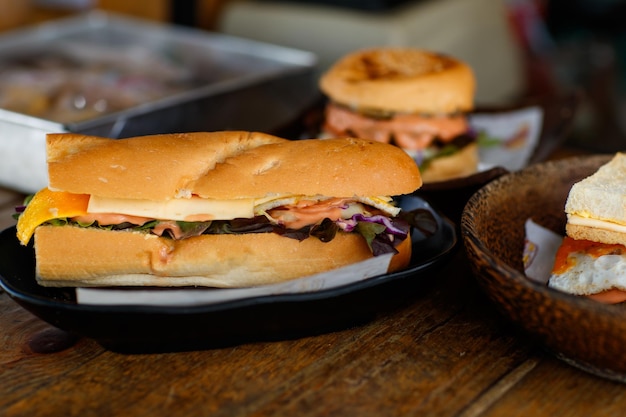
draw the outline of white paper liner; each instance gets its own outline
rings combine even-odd
[[[483,133],[498,143],[479,147],[480,170],[486,170],[498,166],[505,168],[510,171],[516,171],[526,167],[540,139],[543,120],[543,111],[538,105],[506,112],[490,113],[478,113],[470,115],[469,120],[470,126],[478,133]]]
[[[261,296],[303,293],[312,292],[334,288],[364,280],[371,277],[386,274],[393,254],[387,254],[368,259],[364,261],[331,271],[289,281],[282,283],[255,287],[228,289],[202,288],[184,289],[148,289],[120,288],[116,289],[102,288],[76,288],[77,301],[79,304],[102,305],[133,305],[178,307],[200,305],[205,305]]]
[[[525,230],[526,234],[523,255],[523,259],[526,276],[533,281],[542,284],[547,284],[549,280],[557,251],[562,242],[563,237],[539,225],[530,219],[525,222]]]

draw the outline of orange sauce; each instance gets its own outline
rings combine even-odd
[[[388,119],[378,119],[359,114],[348,109],[330,103],[326,110],[325,128],[335,135],[345,135],[351,132],[362,138],[388,143],[394,138],[398,146],[413,150],[420,150],[429,146],[436,137],[445,142],[449,141],[468,130],[468,121],[463,115],[453,116],[423,116],[416,114],[397,114]]]
[[[299,229],[305,226],[315,224],[324,219],[336,220],[342,217],[342,208],[349,200],[341,198],[332,198],[321,201],[316,201],[300,200],[296,205],[282,207],[269,211],[270,216],[283,225],[289,228],[295,229]]]
[[[121,214],[109,213],[89,213],[82,215],[73,217],[72,219],[80,223],[89,224],[96,221],[102,226],[107,225],[115,225],[127,222],[132,224],[141,225],[154,219],[144,217]]]

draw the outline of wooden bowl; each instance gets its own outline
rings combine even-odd
[[[463,212],[461,222],[461,234],[473,273],[479,284],[488,296],[507,317],[560,359],[591,373],[614,380],[626,382],[626,304],[606,305],[586,298],[563,293],[532,281],[525,276],[522,257],[524,245],[526,220],[531,218],[537,223],[563,235],[566,221],[564,206],[569,190],[574,183],[592,174],[603,164],[610,160],[610,155],[584,156],[537,164],[515,173],[507,174],[489,183],[470,198]]]

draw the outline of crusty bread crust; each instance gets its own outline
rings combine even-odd
[[[608,244],[618,244],[626,246],[626,235],[625,233],[594,227],[580,225],[567,223],[566,226],[566,234],[570,237],[576,240],[588,240]]]
[[[473,174],[477,171],[479,159],[478,152],[478,147],[476,143],[471,143],[451,155],[436,158],[430,162],[426,168],[422,170],[421,174],[424,183],[431,183],[448,180],[455,178],[459,178]]]
[[[451,57],[423,50],[407,48],[373,48],[354,52],[343,57],[322,76],[319,83],[321,90],[334,101],[356,110],[380,110],[405,113],[445,114],[470,111],[473,107],[475,88],[475,78],[472,70],[467,64]]]
[[[565,206],[565,213],[572,215],[578,215],[592,219],[607,221],[621,225],[626,224],[626,205],[624,196],[626,195],[626,153],[617,152],[610,161],[599,168],[596,172],[574,184],[570,189]]]
[[[196,286],[219,287],[243,287],[275,283],[330,270],[370,258],[372,254],[361,235],[340,233],[330,242],[324,243],[314,237],[299,241],[271,233],[236,235],[205,235],[177,241],[137,232],[125,231],[110,231],[92,228],[81,228],[73,226],[40,226],[35,233],[36,273],[39,284],[46,286]],[[411,245],[409,237],[398,246],[400,253],[393,258],[389,268],[390,272],[404,268],[410,263]]]
[[[50,189],[112,198],[143,199],[160,201],[195,194],[205,198],[220,199],[254,198],[284,194],[319,195],[342,197],[387,195],[391,196],[411,193],[422,185],[420,174],[413,160],[398,147],[367,140],[346,138],[336,139],[316,139],[291,141],[260,133],[228,131],[157,135],[114,140],[69,133],[48,135],[47,146]]]

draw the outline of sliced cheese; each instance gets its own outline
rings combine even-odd
[[[568,214],[568,223],[576,225],[584,226],[607,230],[622,233],[626,233],[626,225],[623,225],[612,222],[585,217],[574,214]]]
[[[108,198],[92,195],[87,209],[88,213],[117,213],[148,218],[187,221],[229,220],[237,218],[250,218],[274,207],[282,205],[293,204],[302,199],[323,200],[329,198],[321,196],[310,197],[300,196],[273,196],[259,199],[249,198],[226,200],[206,199],[197,197],[173,199],[164,201]],[[400,209],[392,205],[390,197],[369,197],[355,199],[378,208],[392,215],[397,215]]]
[[[285,205],[294,205],[303,200],[318,201],[322,201],[333,198],[332,197],[320,196],[314,196],[295,195],[291,196],[271,197],[264,199],[255,201],[255,214],[262,214],[271,209]],[[393,204],[393,200],[392,197],[386,196],[371,196],[367,197],[355,196],[350,198],[356,201],[376,208],[392,216],[396,216],[400,213],[401,209]]]
[[[89,201],[88,213],[118,213],[149,218],[188,221],[228,220],[236,218],[250,218],[254,216],[255,199],[218,200],[193,197],[182,199],[173,199],[165,201],[159,201],[128,199],[118,199],[101,197],[92,195]]]

